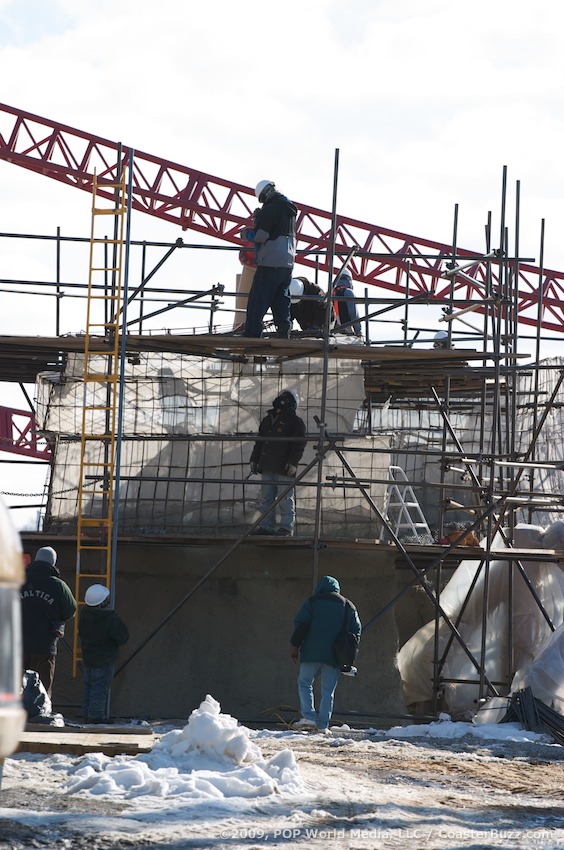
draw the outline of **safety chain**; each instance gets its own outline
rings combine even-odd
[[[0,491],[0,495],[4,496],[38,498],[44,496],[44,492],[38,493],[21,493],[6,491]],[[68,493],[78,491],[79,487],[76,485],[63,490],[51,493],[52,496],[62,495]],[[92,480],[92,483],[96,483],[103,480],[103,476],[101,476]]]
[[[7,496],[17,497],[21,497],[38,498],[44,496],[44,492],[38,493],[22,493],[6,491],[0,491],[0,495]],[[74,491],[78,491],[78,486],[74,486],[63,490],[52,493],[53,497]]]

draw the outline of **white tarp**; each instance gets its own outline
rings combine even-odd
[[[486,624],[484,668],[490,682],[501,683],[500,693],[509,694],[511,667],[517,671],[527,666],[536,658],[541,647],[552,632],[525,580],[512,561],[492,560],[487,574],[487,597],[486,592],[486,568],[477,561],[469,560],[461,563],[440,596],[440,605],[457,627],[463,640],[475,659],[481,664],[482,648],[482,618],[485,610]],[[479,673],[442,618],[438,630],[438,658],[442,657],[450,640],[451,645],[441,672],[444,679],[463,679],[464,683],[444,682],[445,708],[456,717],[475,713],[479,708]],[[404,687],[406,704],[426,702],[433,698],[433,666],[436,622],[432,621],[417,631],[399,651],[398,664]],[[528,579],[545,611],[555,626],[562,625],[564,606],[564,573],[558,563],[526,560],[522,565]],[[564,522],[558,521],[546,529],[525,524],[517,525],[514,531],[514,547],[518,549],[554,549],[564,552]],[[508,548],[499,534],[492,545],[493,550]],[[533,690],[535,697],[544,698]]]

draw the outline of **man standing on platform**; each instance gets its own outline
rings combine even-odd
[[[266,514],[279,495],[286,490],[296,476],[298,464],[303,454],[306,444],[306,427],[304,422],[297,414],[298,399],[296,394],[286,389],[272,403],[272,408],[261,421],[259,428],[259,437],[279,439],[263,439],[256,442],[251,454],[250,463],[251,474],[262,473],[261,510],[264,516],[259,527],[250,533],[254,535],[268,535],[293,536],[295,527],[296,514],[295,507],[295,488],[291,487],[278,505],[280,512],[280,527],[276,529],[275,511]]]
[[[277,191],[273,181],[263,180],[258,183],[255,193],[259,201],[263,206],[254,212],[254,226],[251,230],[247,228],[241,233],[243,240],[254,242],[256,253],[256,270],[248,300],[246,321],[243,337],[261,338],[263,329],[263,318],[270,307],[278,337],[289,338],[291,325],[289,289],[296,250],[296,224],[297,208],[289,199]]]

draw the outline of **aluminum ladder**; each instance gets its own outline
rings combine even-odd
[[[384,503],[384,515],[392,531],[398,539],[411,535],[420,537],[425,536],[432,537],[430,529],[412,487],[407,483],[408,479],[402,467],[392,464],[388,469],[389,481]],[[385,537],[387,529],[383,527],[381,539]]]

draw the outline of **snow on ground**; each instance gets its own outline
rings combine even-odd
[[[19,754],[6,760],[0,798],[0,845],[11,848],[38,847],[108,848],[152,846],[240,850],[276,847],[371,848],[499,848],[518,847],[551,850],[564,847],[562,792],[564,750],[544,736],[525,731],[517,724],[453,724],[446,716],[434,723],[359,732],[344,726],[334,728],[331,736],[291,731],[254,731],[239,725],[233,717],[222,713],[219,704],[209,695],[183,728],[166,731],[149,754],[109,758],[99,753],[82,756]]]

